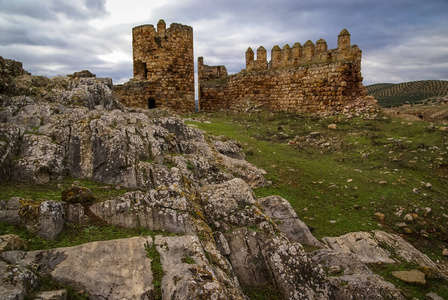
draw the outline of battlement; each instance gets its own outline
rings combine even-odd
[[[253,107],[263,108],[269,110],[337,113],[343,111],[347,105],[360,102],[366,94],[366,88],[362,85],[361,66],[361,50],[355,45],[350,45],[350,33],[345,29],[338,35],[338,48],[329,50],[326,41],[322,39],[317,40],[315,44],[309,39],[303,46],[297,42],[291,47],[287,44],[281,48],[277,45],[272,48],[270,61],[268,63],[266,50],[262,45],[257,49],[256,58],[254,51],[249,47],[245,53],[246,69],[236,74],[228,75],[224,66],[206,66],[202,57],[198,59],[199,79],[199,109],[203,111],[214,111],[223,109],[238,110],[243,110]]]
[[[315,44],[309,39],[303,46],[298,42],[294,44],[292,48],[287,44],[282,48],[275,44],[271,51],[271,59],[268,64],[267,57],[267,50],[262,46],[258,48],[256,59],[255,59],[253,50],[250,47],[246,52],[246,67],[245,71],[259,71],[271,69],[298,67],[305,65],[351,60],[360,62],[361,58],[361,50],[355,45],[350,45],[350,33],[344,28],[338,36],[338,48],[327,50],[327,42],[323,39],[319,39]]]
[[[164,36],[168,36],[174,32],[178,32],[186,34],[193,34],[193,29],[191,26],[185,25],[178,23],[172,23],[167,30],[165,21],[162,18],[157,25],[157,31],[153,24],[146,24],[137,26],[132,29],[133,37],[141,35]]]

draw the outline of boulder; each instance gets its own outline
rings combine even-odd
[[[63,290],[50,291],[40,292],[35,296],[34,300],[66,300],[67,298],[67,290],[65,289],[61,289]]]
[[[236,175],[236,177],[240,178],[247,182],[250,187],[254,188],[259,187],[263,187],[267,185],[267,182],[263,175],[267,172],[259,168],[258,168],[244,160],[232,158],[221,154],[222,161],[224,166],[227,170],[229,172]]]
[[[31,291],[35,287],[39,284],[39,279],[34,273],[27,269],[21,266],[13,264],[8,264],[0,260],[0,299],[9,300],[24,299]]]
[[[261,206],[268,217],[271,218],[281,231],[290,239],[302,243],[300,244],[312,245],[318,247],[323,247],[323,244],[318,241],[311,233],[307,225],[299,219],[297,214],[287,200],[279,196],[269,196],[269,197],[258,199]]]
[[[96,75],[92,73],[88,70],[81,70],[83,71],[75,72],[72,74],[67,75],[67,77],[81,78],[85,78],[96,77]]]
[[[429,292],[431,293],[426,294],[426,299],[429,300],[445,300],[437,294],[433,292]]]
[[[18,197],[14,197],[7,201],[0,201],[0,221],[12,224],[18,225],[20,222],[20,218],[19,214],[20,208],[20,200],[23,198]]]
[[[446,257],[448,257],[448,248],[444,248],[442,252],[442,255]]]
[[[199,191],[200,201],[202,208],[203,214],[208,223],[213,225],[223,232],[231,229],[235,227],[253,226],[257,227],[261,223],[265,221],[274,225],[270,220],[260,209],[254,194],[247,183],[243,179],[235,178],[224,183],[206,186]]]
[[[64,204],[60,202],[50,201],[43,201],[39,207],[39,215],[38,219],[39,225],[38,224],[39,229],[38,232],[39,236],[45,239],[50,240],[54,240],[62,230],[64,226],[65,222],[65,209]]]
[[[31,200],[21,200],[20,215],[20,223],[26,227],[28,231],[32,232],[47,240],[54,240],[64,227],[65,221],[65,210],[64,203],[53,201],[45,201],[41,203]]]
[[[15,80],[17,87],[27,96],[7,97],[0,103],[0,178],[43,184],[52,180],[61,179],[67,175],[77,178],[89,178],[96,181],[131,188],[143,188],[150,189],[179,183],[184,177],[203,185],[224,182],[235,177],[243,178],[252,186],[263,186],[267,183],[262,174],[266,173],[243,160],[244,155],[237,142],[223,138],[218,139],[215,147],[203,131],[187,126],[181,118],[166,111],[136,109],[128,112],[114,97],[111,88],[113,82],[109,79],[90,77],[60,77],[49,79],[41,79],[34,76],[22,76]]]
[[[224,136],[216,136],[211,138],[214,146],[218,152],[226,156],[237,159],[241,160],[245,160],[246,157],[240,143],[232,139],[228,138]]]
[[[409,271],[396,271],[392,272],[392,275],[401,280],[408,283],[413,284],[425,285],[426,283],[425,274],[422,272],[418,270],[413,270]]]
[[[80,203],[75,203],[73,204],[68,204],[66,205],[65,214],[65,218],[66,222],[74,224],[83,225],[87,224],[88,223],[90,219],[89,218],[86,214],[86,208]]]
[[[397,262],[389,257],[393,254],[388,250],[383,248],[373,239],[371,234],[367,232],[354,232],[338,237],[326,237],[321,240],[330,247],[330,248],[340,252],[350,252],[355,254],[362,262],[367,264],[374,263],[388,263],[393,264]]]
[[[61,197],[62,201],[66,202],[70,204],[80,203],[81,204],[91,204],[95,199],[91,190],[87,188],[80,186],[78,186],[74,185],[62,191],[62,193]]]
[[[18,236],[13,234],[8,234],[4,235],[0,235],[0,253],[7,251],[14,250],[18,250],[26,247],[26,245],[25,241]]]
[[[9,59],[5,59],[0,56],[0,89],[3,93],[12,91],[14,86],[13,85],[13,78],[23,75],[30,74],[24,70],[22,63]]]

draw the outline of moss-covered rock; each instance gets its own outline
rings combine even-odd
[[[94,202],[95,198],[91,190],[87,188],[80,186],[75,186],[77,185],[69,187],[69,188],[62,191],[62,201],[72,204],[79,203],[86,205],[86,204],[90,204]]]

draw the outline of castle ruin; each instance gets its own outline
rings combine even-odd
[[[328,50],[326,41],[322,39],[318,40],[315,45],[310,39],[303,46],[297,42],[291,48],[288,44],[281,48],[275,45],[271,51],[271,59],[268,64],[266,49],[262,46],[258,48],[256,58],[253,50],[249,48],[246,52],[246,68],[239,73],[232,75],[228,75],[225,66],[206,66],[202,57],[198,57],[199,97],[199,110],[208,112],[225,109],[230,110],[244,110],[250,108],[258,108],[275,111],[320,112],[341,112],[347,105],[354,104],[366,96],[366,88],[362,85],[361,66],[361,50],[355,45],[350,45],[350,33],[345,29],[338,35],[338,48]]]
[[[355,45],[351,45],[349,32],[345,29],[339,34],[337,48],[328,50],[326,41],[321,39],[314,43],[309,40],[303,45],[296,43],[291,47],[287,44],[282,48],[274,46],[271,51],[271,58],[268,63],[266,49],[262,46],[257,49],[256,58],[254,52],[250,47],[246,52],[246,68],[237,74],[229,75],[225,66],[205,66],[203,57],[198,57],[198,80],[199,110],[208,112],[220,110],[241,110],[256,108],[276,111],[319,112],[341,113],[347,105],[358,106],[368,93],[362,84],[361,67],[361,50]],[[133,28],[133,77],[129,82],[113,87],[116,95],[125,106],[145,108],[167,108],[179,113],[191,112],[195,110],[194,58],[193,53],[193,30],[190,26],[174,23],[167,28],[164,20],[160,20],[157,25],[157,29],[152,25],[144,25]]]
[[[133,38],[133,79],[124,84],[114,86],[114,91],[118,99],[126,106],[145,108],[166,108],[178,112],[190,112],[195,110],[194,62],[193,49],[193,30],[190,26],[174,23],[167,28],[164,20],[160,20],[157,25],[157,30],[151,25],[144,25],[133,28],[132,32]]]

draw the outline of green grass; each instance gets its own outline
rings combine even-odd
[[[435,276],[426,276],[426,285],[418,285],[407,283],[399,279],[391,274],[395,271],[410,271],[414,269],[418,269],[419,266],[408,263],[402,263],[400,264],[395,264],[369,265],[369,268],[386,279],[388,281],[392,283],[403,292],[404,296],[408,299],[426,299],[426,294],[434,292],[444,299],[448,299],[448,287],[443,279],[439,277]]]
[[[75,181],[81,186],[91,189],[96,201],[103,201],[124,194],[132,189],[121,188],[118,190],[115,189],[115,185],[110,185],[96,182],[89,179],[81,179],[67,178],[60,181],[54,181],[44,184],[35,184],[22,182],[8,181],[0,183],[0,201],[4,200],[8,200],[13,197],[20,197],[24,199],[31,199],[37,201],[53,200],[54,201],[61,201],[61,195],[63,190],[69,188]]]
[[[278,290],[274,287],[270,285],[266,285],[261,287],[248,286],[242,285],[242,289],[244,293],[249,299],[254,300],[279,300],[283,299]]]
[[[184,256],[181,260],[183,263],[192,264],[196,264],[196,262],[192,257],[188,256]]]
[[[377,211],[387,214],[382,226],[393,229],[396,223],[402,220],[393,214],[402,207],[404,212],[417,211],[429,206],[434,219],[427,220],[427,224],[410,224],[417,232],[428,226],[436,227],[443,224],[443,219],[437,219],[448,212],[440,207],[448,207],[448,186],[446,178],[439,176],[446,156],[446,133],[427,130],[428,123],[420,122],[409,125],[398,119],[382,118],[373,121],[360,118],[348,120],[339,117],[338,130],[328,130],[327,125],[335,121],[334,118],[320,119],[292,114],[263,112],[248,114],[229,114],[219,113],[194,115],[193,117],[208,119],[212,123],[190,122],[211,134],[228,136],[241,142],[246,152],[248,161],[267,171],[266,178],[273,182],[270,186],[254,189],[257,196],[262,197],[277,194],[289,200],[301,219],[315,229],[314,234],[319,238],[326,236],[335,236],[354,231],[378,229],[378,223],[372,215]],[[311,132],[320,132],[322,138],[329,140],[336,139],[343,142],[339,149],[321,148],[311,143],[301,147],[287,143],[296,136],[306,136]],[[441,243],[441,237],[446,231],[434,232]],[[287,138],[278,138],[279,126]],[[422,187],[422,182],[431,184],[431,188]],[[419,190],[418,194],[413,192],[414,188]],[[357,204],[361,209],[354,209]]]
[[[162,299],[162,294],[161,285],[164,274],[163,267],[161,262],[160,255],[155,246],[156,245],[152,245],[152,247],[147,247],[146,249],[148,257],[151,259],[151,269],[153,276],[153,280],[154,292],[153,299],[158,300],[158,299]]]
[[[88,225],[84,226],[71,224],[67,223],[62,231],[55,240],[52,241],[46,240],[36,235],[31,233],[22,227],[0,222],[0,234],[16,234],[26,241],[26,250],[30,251],[35,250],[41,250],[64,247],[69,247],[96,241],[102,241],[140,236],[152,236],[159,235],[170,236],[175,234],[158,231],[154,231],[146,228],[124,228],[108,225],[104,226]]]

